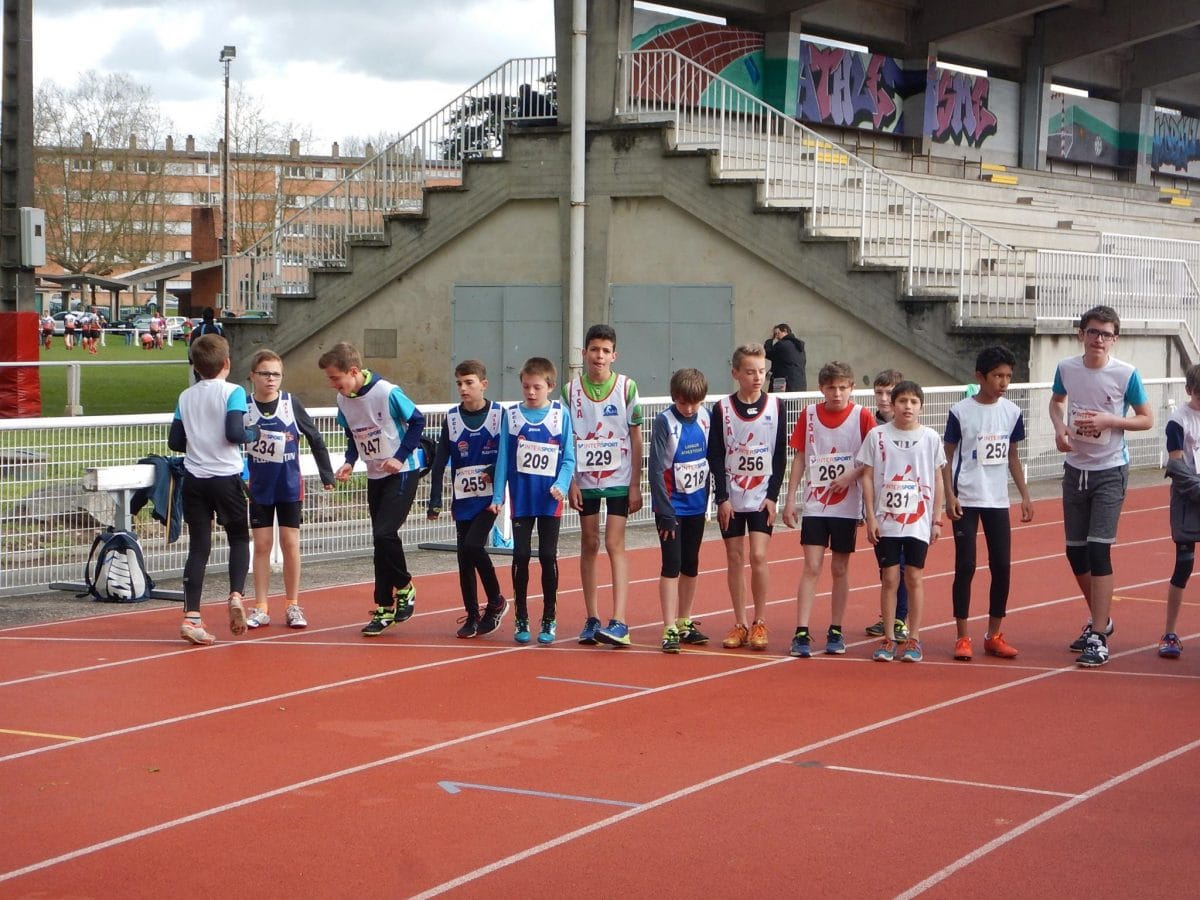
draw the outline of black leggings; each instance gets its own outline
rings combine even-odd
[[[955,573],[952,586],[953,613],[956,620],[969,618],[971,585],[976,569],[976,537],[979,523],[982,521],[991,578],[989,601],[989,617],[1005,618],[1010,585],[1011,535],[1008,508],[990,508],[962,507],[962,518],[952,523],[955,548]]]
[[[494,566],[486,550],[486,545],[497,515],[486,508],[472,519],[456,521],[457,537],[457,554],[461,593],[465,609],[468,614],[477,614],[479,610],[476,575],[482,583],[486,601],[500,597],[500,590]]]
[[[1185,588],[1193,571],[1195,556],[1195,542],[1176,542],[1176,558],[1175,567],[1169,583],[1173,586],[1180,589]]]
[[[689,577],[696,577],[698,573],[698,560],[706,523],[704,514],[677,517],[677,526],[673,540],[664,541],[660,538],[660,544],[662,559],[660,574],[662,578],[677,578],[682,574]]]
[[[184,475],[182,493],[183,512],[189,535],[189,548],[184,569],[183,585],[186,613],[199,613],[206,570],[211,550],[213,517],[225,529],[229,547],[229,592],[243,593],[250,560],[250,538],[245,489],[240,475],[199,478],[189,472]]]
[[[527,595],[533,531],[536,522],[539,543],[538,556],[541,569],[541,582],[543,597],[543,620],[550,621],[555,619],[558,581],[557,553],[561,519],[555,516],[539,516],[535,517],[516,517],[512,520],[514,547],[512,570],[513,591],[516,608],[516,618],[528,620]]]

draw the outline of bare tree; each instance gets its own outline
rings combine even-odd
[[[38,87],[35,100],[35,201],[46,210],[47,258],[68,271],[105,275],[118,268],[139,266],[164,247],[164,172],[155,152],[166,125],[149,88],[122,74],[100,75],[91,70],[81,75],[76,85],[68,88],[47,80]]]

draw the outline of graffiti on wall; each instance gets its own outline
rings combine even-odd
[[[1200,171],[1190,171],[1193,163],[1200,162],[1200,119],[1193,117],[1155,111],[1151,167],[1156,170],[1169,166],[1177,172],[1200,176]]]
[[[633,50],[674,50],[761,100],[763,94],[763,52],[765,39],[762,33],[687,19],[635,8]],[[713,105],[704,97],[708,84],[692,83],[687,86],[692,93],[691,101],[703,105]],[[652,96],[653,85],[635,86],[635,96]],[[651,81],[662,76],[647,71],[642,74]]]
[[[911,81],[894,58],[880,54],[865,54],[841,48],[826,48],[802,41],[800,48],[797,106],[797,114],[802,120],[845,127],[860,127],[889,132],[903,132],[903,98],[910,93],[909,85]]]
[[[1066,95],[1052,92],[1047,108],[1050,112],[1045,129],[1047,157],[1114,167],[1118,165],[1122,136],[1117,126],[1118,120],[1118,104],[1093,98],[1079,99],[1068,102]]]
[[[974,76],[961,72],[947,70],[931,65],[926,73],[924,131],[935,142],[979,147],[991,136],[997,132],[999,123],[997,117],[988,107],[990,80],[984,76]]]

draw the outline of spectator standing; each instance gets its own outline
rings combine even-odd
[[[769,389],[774,392],[807,391],[806,364],[806,352],[804,342],[795,336],[788,324],[780,322],[773,330],[773,336],[764,343],[767,359],[770,364]]]

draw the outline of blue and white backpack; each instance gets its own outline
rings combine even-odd
[[[136,535],[128,531],[117,531],[110,527],[98,535],[93,543],[85,568],[84,578],[87,591],[83,596],[90,595],[97,601],[114,602],[135,602],[147,599],[155,586],[147,571],[143,553]]]

